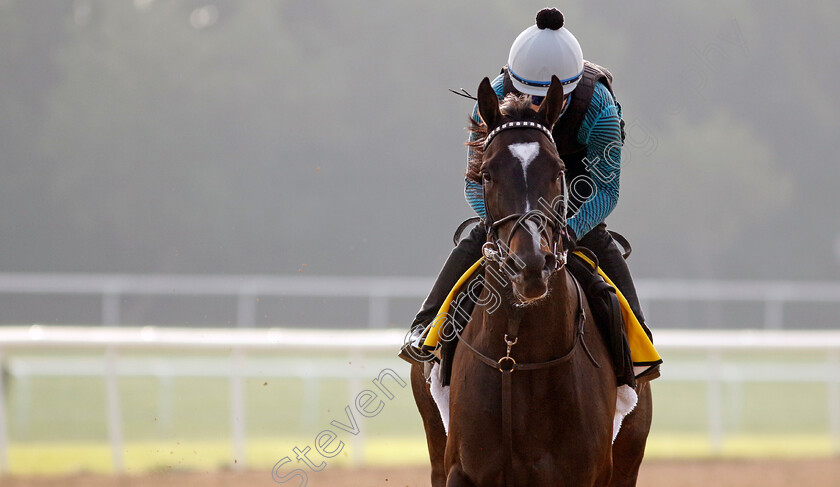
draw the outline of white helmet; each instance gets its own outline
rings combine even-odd
[[[511,47],[507,65],[513,86],[521,93],[545,97],[553,74],[563,82],[564,94],[570,93],[577,85],[583,73],[583,57],[581,48],[575,37],[563,26],[564,18],[562,13],[553,8],[540,10],[536,17],[536,25],[527,28],[516,38]]]

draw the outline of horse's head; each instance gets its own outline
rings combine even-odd
[[[563,106],[563,89],[559,80],[554,76],[548,92],[537,112],[533,109],[530,96],[515,97],[510,94],[501,105],[487,77],[482,82],[478,91],[478,111],[486,127],[486,135],[473,143],[474,158],[469,174],[483,185],[489,240],[485,247],[485,255],[498,260],[511,281],[514,294],[525,303],[544,297],[548,291],[548,279],[554,271],[565,262],[562,234],[565,230],[565,167],[557,152],[550,130],[561,114]]]

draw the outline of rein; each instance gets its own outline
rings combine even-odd
[[[570,274],[575,285],[577,300],[577,311],[576,330],[573,343],[568,351],[559,357],[544,362],[518,363],[511,355],[511,348],[517,344],[519,328],[524,312],[524,306],[514,304],[510,306],[507,328],[507,332],[504,337],[506,348],[506,355],[496,360],[481,352],[463,338],[458,331],[458,327],[454,327],[455,333],[461,344],[465,345],[481,362],[501,372],[502,376],[502,439],[507,458],[505,465],[505,483],[507,487],[513,487],[512,397],[512,373],[516,370],[535,370],[548,368],[568,362],[572,357],[580,344],[591,362],[596,368],[600,367],[585,342],[584,335],[586,316],[580,283]]]

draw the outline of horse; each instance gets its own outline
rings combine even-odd
[[[626,417],[614,443],[612,429],[616,400],[616,382],[609,355],[580,286],[566,268],[565,205],[555,211],[556,202],[566,202],[565,168],[552,139],[551,129],[563,111],[562,83],[554,76],[548,92],[538,111],[533,111],[530,96],[508,97],[501,106],[488,78],[483,79],[477,94],[478,111],[484,124],[471,127],[474,134],[472,172],[481,179],[484,191],[488,240],[483,250],[485,256],[484,289],[467,325],[461,332],[453,360],[449,404],[449,430],[447,435],[421,363],[412,364],[411,381],[415,401],[424,423],[431,465],[432,487],[599,486],[635,486],[652,418],[652,399],[648,383],[636,387],[639,398],[636,408]],[[504,305],[491,307],[488,295],[497,292]]]

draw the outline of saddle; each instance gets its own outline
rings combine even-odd
[[[635,382],[634,366],[648,368],[662,362],[653,345],[648,330],[639,323],[623,296],[598,266],[596,256],[586,248],[578,247],[569,257],[567,265],[569,270],[584,290],[598,328],[610,353],[618,384],[634,386]],[[422,347],[425,351],[434,352],[440,364],[437,369],[441,385],[447,387],[450,383],[453,359],[458,340],[453,328],[462,331],[468,322],[483,288],[483,273],[477,271],[483,260],[479,260],[459,281],[433,323]]]

